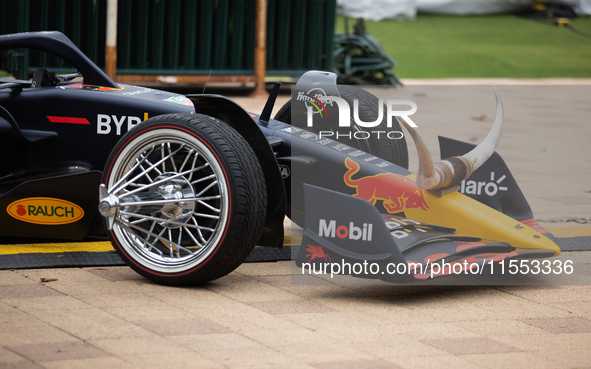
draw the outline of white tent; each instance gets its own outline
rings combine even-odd
[[[337,0],[340,13],[347,16],[357,18],[361,17],[370,20],[378,21],[383,19],[404,20],[414,20],[417,12],[417,0]]]
[[[514,12],[527,6],[533,2],[530,0],[417,0],[417,11],[424,13],[449,14],[458,15],[477,15]]]
[[[413,20],[416,16],[417,12],[426,13],[458,15],[478,15],[514,12],[525,7],[533,2],[532,0],[337,0],[341,14],[352,17],[362,17],[369,20],[381,20],[385,19],[404,20]],[[570,5],[579,16],[591,16],[591,0],[552,0],[548,2]]]
[[[463,15],[475,15],[516,12],[534,2],[531,0],[416,0],[417,8],[418,12],[427,13]],[[587,16],[591,15],[591,0],[548,0],[547,3],[563,4],[571,6],[576,13],[581,16]],[[395,2],[397,0],[390,0]]]

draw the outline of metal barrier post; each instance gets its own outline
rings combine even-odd
[[[266,42],[267,20],[267,0],[257,0],[256,5],[256,9],[255,56],[254,61],[255,83],[255,90],[249,95],[253,97],[268,97],[269,95],[265,89],[266,61]]]
[[[117,22],[118,4],[118,0],[108,0],[107,15],[107,39],[105,57],[105,72],[111,79],[115,79],[117,64]]]

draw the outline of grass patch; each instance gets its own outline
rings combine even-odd
[[[399,65],[393,70],[401,78],[556,78],[562,77],[591,78],[591,39],[575,34],[568,29],[529,20],[512,15],[476,16],[455,16],[419,15],[415,21],[402,22],[390,21],[366,21],[367,31],[377,39],[385,50]],[[573,27],[591,34],[591,19],[580,18],[572,21]],[[337,19],[337,32],[344,32],[343,17]],[[355,21],[349,20],[350,28]]]

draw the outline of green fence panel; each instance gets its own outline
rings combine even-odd
[[[266,37],[266,66],[272,65],[274,61],[275,49],[275,32],[267,32]],[[277,16],[276,17],[277,0],[268,0],[267,7],[267,30],[274,30],[276,26],[276,22]]]
[[[276,42],[276,59],[274,59],[277,68],[281,70],[288,70],[288,55],[290,47],[289,39],[289,35],[291,28],[291,16],[292,0],[278,0],[277,13],[276,12],[277,20],[275,31],[277,35],[275,40]]]
[[[131,22],[127,22],[118,22],[118,27],[117,32],[119,41],[121,47],[119,48],[117,57],[119,61],[119,65],[123,68],[130,68],[131,54],[132,49],[131,44],[131,36],[136,33]],[[123,19],[130,19],[132,12],[131,5],[131,1],[125,1],[122,5],[118,10],[119,11],[118,16]]]
[[[137,4],[138,15],[134,23],[134,18],[130,14],[130,18],[123,20],[136,24],[137,38],[132,42],[136,42],[137,52],[135,59],[132,58],[132,68],[148,68],[148,63],[149,27],[148,6],[148,2],[140,0]],[[135,9],[132,8],[131,13],[132,15]]]
[[[170,0],[170,8],[168,14],[168,50],[167,57],[168,67],[177,67],[180,69],[179,59],[181,36],[180,38],[181,16],[181,0]]]
[[[215,13],[215,22],[213,38],[214,40],[214,53],[213,68],[217,70],[221,70],[225,69],[226,63],[225,56],[226,56],[228,36],[228,14],[229,0],[218,0],[217,4],[218,6],[217,10]]]
[[[199,39],[197,51],[198,57],[198,65],[196,69],[201,68],[207,70],[212,67],[211,61],[212,59],[212,39],[211,35],[213,31],[213,0],[202,0],[199,17],[200,21],[199,34]]]
[[[229,30],[230,36],[230,44],[229,53],[230,51],[229,66],[230,69],[239,69],[243,64],[244,29],[246,12],[245,11],[245,1],[239,0],[232,0],[231,5],[232,10]]]
[[[291,64],[291,68],[295,68],[304,65],[304,55],[306,50],[307,44],[306,40],[304,36],[306,32],[306,22],[302,22],[294,21],[291,28],[292,34],[290,38],[291,42],[290,45],[291,58],[290,56]],[[294,8],[294,15],[296,20],[301,19],[306,19],[307,2],[301,2]]]
[[[80,1],[75,1],[71,6],[71,11],[70,15],[66,19],[71,23],[72,27],[72,31],[70,35],[71,40],[77,45],[80,45],[81,40],[82,26],[82,20],[80,16],[76,16],[81,13],[82,5]]]
[[[119,0],[118,21],[117,74],[210,74],[252,74],[254,70],[256,9],[256,0]],[[336,0],[268,0],[267,17],[267,70],[269,74],[297,75],[308,69],[330,69],[336,6]],[[33,31],[57,30],[64,33],[92,60],[103,68],[105,55],[107,0],[0,0],[0,34]],[[13,68],[19,70],[22,78],[41,66],[59,70],[68,68],[54,57],[15,52],[10,57]]]
[[[198,40],[197,27],[197,21],[195,17],[197,13],[197,2],[191,1],[186,4],[184,24],[183,36],[184,44],[184,51],[183,68],[189,70],[195,68],[196,43],[195,40]]]
[[[331,70],[332,64],[332,55],[334,31],[336,12],[336,0],[268,0],[267,41],[267,74],[284,74],[296,76],[310,69]]]
[[[150,25],[151,31],[151,42],[148,43],[151,45],[151,63],[153,68],[157,70],[162,69],[162,56],[165,51],[163,48],[164,44],[164,38],[165,18],[164,20],[165,12],[165,0],[157,0],[153,2],[153,10],[150,18],[152,21]]]
[[[247,21],[245,29],[244,60],[245,66],[247,70],[254,70],[255,40],[255,30],[256,22],[254,21],[256,18],[256,1],[249,1],[247,5],[246,13],[246,17]]]
[[[322,21],[323,28],[321,32],[324,38],[319,62],[322,67],[318,69],[328,70],[332,70],[333,64],[332,53],[334,49],[334,33],[336,22],[336,0],[329,0],[324,3],[323,15],[325,14],[324,18]]]

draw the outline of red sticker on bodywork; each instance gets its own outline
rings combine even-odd
[[[307,259],[308,257],[308,262],[310,262],[316,258],[331,261],[331,260],[330,256],[325,253],[324,248],[323,246],[315,246],[308,244],[309,247],[305,250],[311,253],[306,255]]]
[[[47,117],[51,123],[56,123],[79,124],[86,125],[90,125],[90,123],[86,118],[70,117],[69,117],[48,116]]]

